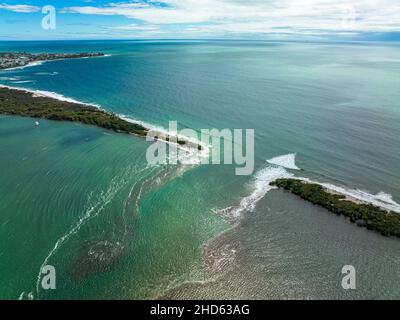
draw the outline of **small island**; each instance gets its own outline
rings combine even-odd
[[[71,59],[84,58],[97,57],[106,56],[102,53],[71,53],[73,54],[64,53],[58,54],[54,53],[36,53],[38,54],[23,52],[0,52],[0,69],[8,69],[24,67],[30,64],[37,62],[49,61],[65,59]]]
[[[60,121],[78,122],[83,124],[92,125],[121,133],[137,135],[137,136],[146,137],[150,130],[140,124],[127,121],[112,113],[91,105],[60,100],[46,96],[38,92],[32,92],[22,89],[17,89],[0,86],[0,114],[20,116]],[[185,145],[188,147],[202,150],[202,146],[187,140],[179,139],[174,136],[159,132],[156,132],[154,139],[169,142],[174,142],[180,145]]]
[[[318,184],[305,182],[297,179],[278,179],[270,184],[288,191],[315,205],[318,205],[338,215],[342,215],[350,219],[351,222],[355,223],[360,227],[365,227],[370,230],[378,232],[385,236],[391,236],[400,237],[400,214],[392,211],[389,211],[371,204],[355,200],[327,189]]]

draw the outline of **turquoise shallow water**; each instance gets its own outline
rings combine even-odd
[[[33,128],[33,120],[1,116],[0,121],[1,171],[0,232],[0,297],[10,299],[34,297],[41,299],[73,298],[150,298],[159,296],[217,298],[400,298],[399,242],[359,229],[345,221],[278,191],[271,191],[263,198],[263,175],[258,172],[268,167],[266,159],[297,152],[296,164],[305,171],[292,173],[348,188],[363,189],[372,194],[384,192],[400,203],[400,105],[400,52],[397,44],[326,44],[235,42],[200,42],[81,41],[73,42],[1,42],[1,51],[22,50],[40,52],[101,51],[112,55],[104,58],[57,61],[19,70],[0,72],[0,84],[57,92],[151,124],[167,127],[169,120],[177,120],[183,128],[254,128],[256,136],[256,173],[249,177],[237,177],[232,166],[199,166],[192,168],[148,167],[144,158],[148,143],[139,138],[129,137],[82,125],[41,121],[40,128]],[[219,208],[240,207],[241,200],[251,194],[260,196],[253,211],[243,207],[241,224],[212,240],[216,236],[230,227],[230,222],[217,213]],[[46,262],[57,268],[57,291],[37,290],[36,284],[40,266]],[[340,286],[340,270],[344,264],[353,264],[359,272],[359,286],[355,292],[346,292]]]

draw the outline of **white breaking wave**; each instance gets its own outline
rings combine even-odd
[[[376,195],[375,196],[376,199],[384,202],[389,204],[398,205],[392,198],[392,195],[381,191]]]
[[[323,183],[315,181],[305,177],[297,177],[293,174],[289,172],[282,166],[275,164],[261,170],[256,173],[251,184],[252,192],[249,196],[242,198],[238,206],[233,206],[222,209],[213,209],[214,212],[229,219],[236,220],[240,218],[243,213],[254,211],[257,203],[271,190],[276,189],[276,187],[270,185],[270,183],[278,179],[285,179],[289,178],[296,179],[306,182],[320,185],[329,191],[346,196],[351,200],[374,205],[383,209],[389,210],[400,213],[400,204],[393,200],[392,195],[386,193],[381,191],[375,195],[367,191],[339,186],[329,183]],[[278,157],[279,158],[283,158],[286,156]],[[290,163],[294,165],[294,161]]]
[[[14,81],[11,83],[15,84],[30,83],[36,82],[33,80],[20,80],[18,81]]]
[[[37,72],[39,73],[35,73],[35,75],[41,75],[39,76],[43,75],[47,75],[54,76],[60,74],[57,72]]]
[[[92,106],[101,109],[101,107],[95,104],[88,103],[84,103],[75,99],[66,97],[60,94],[54,92],[39,90],[35,90],[19,87],[9,86],[0,84],[0,88],[5,88],[13,90],[17,90],[22,91],[33,94],[33,97],[43,97],[52,98],[57,100],[62,101],[79,104],[84,105]]]
[[[289,154],[276,157],[273,158],[266,161],[270,164],[272,164],[285,168],[295,170],[300,170],[300,168],[296,166],[295,161],[296,157],[296,153],[291,153],[293,154]]]
[[[28,63],[27,65],[10,68],[4,69],[2,70],[6,71],[15,70],[29,68],[27,67],[32,67],[41,65],[45,62],[47,61],[36,61],[34,62]]]
[[[400,204],[396,202],[392,199],[392,195],[382,192],[382,191],[375,195],[372,194],[367,191],[362,190],[358,189],[353,189],[334,185],[330,183],[320,183],[303,178],[301,179],[309,181],[313,183],[319,184],[328,190],[330,190],[343,195],[347,196],[356,200],[374,205],[381,208],[393,211],[400,213]]]
[[[255,209],[255,204],[262,198],[267,194],[267,192],[275,188],[269,184],[277,179],[290,178],[294,176],[294,175],[286,171],[285,169],[277,167],[268,167],[256,172],[253,184],[254,189],[253,193],[249,196],[242,199],[240,206],[249,209],[251,211]]]
[[[249,196],[242,198],[239,205],[235,207],[230,207],[223,209],[215,210],[216,213],[222,216],[235,220],[241,217],[242,214],[247,211],[253,211],[255,208],[257,203],[271,190],[277,188],[269,184],[277,179],[290,178],[295,176],[281,167],[270,166],[261,170],[256,173],[252,182],[251,187],[253,190]]]
[[[0,77],[0,80],[5,81],[15,81],[19,79],[21,77]]]
[[[32,292],[26,293],[27,292],[22,292],[19,297],[18,300],[33,300],[34,298],[34,296]]]
[[[370,192],[357,189],[353,189],[339,186],[329,183],[322,183],[310,180],[309,178],[295,177],[297,179],[321,185],[328,190],[344,195],[355,200],[371,204],[389,210],[400,212],[400,204],[396,203],[392,198],[392,195],[386,193],[382,191],[375,195],[371,194]],[[280,156],[267,160],[268,163],[279,166],[285,168],[295,170],[302,170],[295,164],[296,154],[294,153]]]
[[[189,142],[195,145],[199,145],[202,147],[202,151],[195,148],[183,145],[170,141],[161,141],[166,143],[179,149],[177,160],[182,164],[187,165],[197,165],[201,163],[202,159],[209,157],[210,151],[210,146],[197,139],[181,135],[174,131],[170,131],[160,126],[157,126],[133,119],[123,114],[117,115],[122,119],[128,122],[140,125],[149,130],[153,132],[153,136],[158,135],[167,135],[171,137],[177,138],[177,140],[184,140]],[[172,155],[170,159],[169,158],[170,163],[175,163],[176,158],[175,160]]]
[[[180,150],[178,161],[179,160],[181,164],[190,165],[197,165],[201,163],[202,159],[209,157],[210,151],[209,146],[203,143],[202,141],[181,135],[174,132],[169,132],[167,129],[130,118],[128,116],[121,114],[116,115],[121,119],[131,123],[138,124],[151,131],[156,134],[158,133],[175,137],[179,140],[184,140],[193,143],[193,145],[202,145],[202,150],[172,142],[164,142],[175,146]],[[94,107],[102,110],[107,111],[99,105],[92,103],[87,103],[76,100],[54,92],[39,90],[35,90],[19,87],[9,86],[0,84],[0,88],[7,88],[13,90],[19,90],[24,92],[31,93],[35,97],[45,97],[67,102]]]

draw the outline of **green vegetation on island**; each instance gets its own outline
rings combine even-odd
[[[313,183],[309,183],[296,179],[279,179],[271,183],[272,186],[276,186],[284,189],[316,205],[318,205],[338,215],[342,215],[349,218],[351,222],[355,223],[360,227],[365,227],[371,230],[379,232],[385,236],[393,236],[400,237],[400,214],[392,211],[385,210],[371,204],[354,201],[349,200],[345,195],[336,194],[326,189],[321,185]]]
[[[5,88],[0,88],[0,114],[23,116],[37,118],[42,118],[52,120],[78,122],[85,124],[97,126],[103,128],[125,133],[133,134],[141,136],[146,136],[148,130],[141,125],[128,122],[111,113],[104,111],[93,106],[63,101],[43,96],[37,95],[34,97],[32,93],[21,90],[16,90]]]
[[[149,133],[149,129],[139,124],[133,123],[125,120],[112,113],[100,109],[94,106],[55,99],[39,94],[37,94],[20,89],[15,89],[4,87],[0,87],[0,114],[12,115],[60,121],[78,122],[89,125],[92,125],[122,133],[138,135],[144,137]],[[160,132],[154,138],[158,140],[175,142],[180,145],[185,145],[202,151],[202,146],[186,140]]]

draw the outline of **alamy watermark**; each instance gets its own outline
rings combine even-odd
[[[344,276],[341,283],[343,289],[346,290],[355,290],[356,288],[356,270],[354,266],[350,265],[345,265],[342,269],[342,274],[344,274]]]
[[[47,5],[42,8],[42,14],[46,15],[42,18],[41,25],[44,30],[55,30],[56,28],[56,10],[54,6],[50,5]]]
[[[163,133],[156,130],[150,130],[147,136],[147,141],[153,141],[147,150],[146,157],[148,164],[178,164],[176,163],[191,164],[192,159],[197,158],[199,164],[234,164],[238,167],[235,169],[236,175],[251,175],[254,171],[254,129],[201,129],[199,132],[192,129],[187,129],[178,130],[178,123],[170,120],[168,133]]]
[[[41,280],[41,287],[45,290],[55,290],[56,288],[56,271],[54,266],[48,265],[46,265],[41,268],[41,272],[40,273],[42,277]]]

